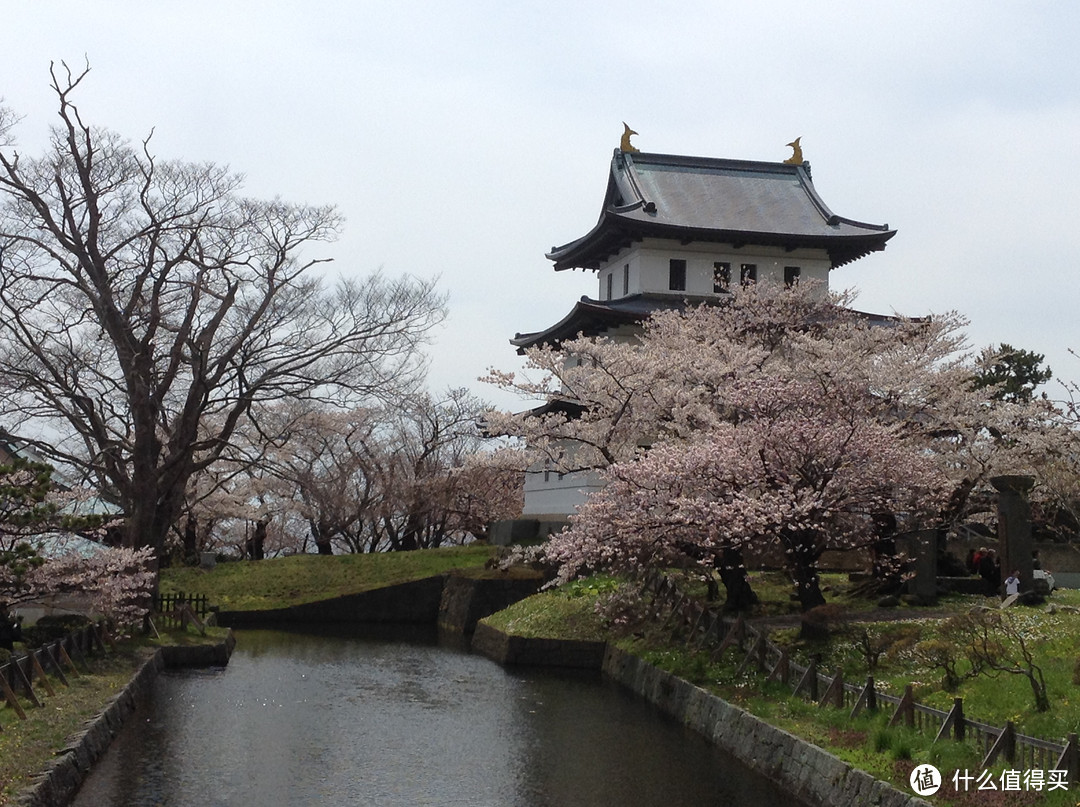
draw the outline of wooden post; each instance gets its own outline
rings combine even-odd
[[[688,620],[690,624],[689,634],[686,641],[686,645],[689,646],[693,643],[695,637],[707,613],[707,610],[696,604],[691,604],[689,608]],[[206,628],[203,628],[204,633]]]
[[[76,666],[67,652],[62,641],[58,640],[56,644],[59,656],[64,663],[68,665],[74,677],[80,677],[80,673]]]
[[[62,684],[66,687],[70,687],[70,684],[57,657],[54,654],[51,645],[43,645],[40,649],[55,671]]]
[[[51,697],[55,697],[56,693],[50,682],[46,673],[39,661],[36,650],[28,654],[32,662],[33,668],[38,679],[49,695]]]
[[[905,686],[905,692],[892,717],[889,722],[889,726],[895,726],[903,719],[907,727],[914,727],[914,707],[913,688],[911,684]]]
[[[838,708],[843,708],[844,690],[844,685],[842,669],[838,667],[834,677],[819,702],[819,708],[823,708],[830,703]]]
[[[788,684],[790,679],[790,663],[787,651],[782,649],[777,664],[769,674],[766,680],[770,681],[774,680],[778,680],[784,684]]]
[[[190,605],[185,604],[183,607],[183,611],[200,632],[201,635],[205,636],[206,631],[206,627],[202,620],[197,615]]]
[[[948,737],[952,733],[956,741],[962,741],[965,736],[965,722],[962,703],[962,698],[958,697],[954,699],[954,705],[944,720],[934,741],[936,742],[944,737]]]
[[[765,669],[762,660],[764,657],[766,637],[763,630],[756,635],[758,636],[737,669],[736,673],[736,677],[740,677],[749,665],[751,661],[757,661],[760,669]]]
[[[992,765],[999,755],[1003,755],[1008,762],[1012,763],[1015,759],[1016,734],[1014,725],[1011,720],[1007,722],[981,764],[984,769]]]
[[[850,714],[850,718],[856,717],[863,708],[873,711],[877,710],[877,703],[875,685],[873,676],[868,675],[866,683],[859,696]]]
[[[7,701],[12,707],[21,720],[26,720],[27,717],[20,704],[14,692],[9,685],[6,674],[0,674],[0,686]]]
[[[726,648],[737,643],[741,644],[741,639],[744,632],[744,626],[743,617],[740,613],[736,621],[726,633],[720,644],[712,655],[712,661],[718,659]]]
[[[112,636],[110,631],[105,623],[101,623],[101,634],[105,641],[115,653],[117,647],[115,640]]]
[[[13,669],[20,680],[27,698],[33,702],[39,709],[43,705],[36,695],[34,691],[28,676],[21,666],[21,659],[16,659],[12,658],[10,664]]]
[[[703,634],[698,648],[702,649],[707,645],[717,643],[720,638],[720,628],[722,625],[722,618],[718,616],[713,612],[709,612],[708,627]]]
[[[671,610],[667,618],[662,625],[660,629],[667,629],[669,624],[674,617],[680,610],[683,603],[684,597],[680,596]]]
[[[1067,779],[1071,784],[1080,780],[1080,746],[1077,733],[1070,733],[1067,738],[1066,745],[1057,761],[1055,768],[1058,770],[1067,770]]]
[[[812,659],[803,675],[793,691],[793,695],[798,695],[804,692],[808,698],[813,701],[818,701],[818,689],[817,666],[816,660]]]
[[[70,638],[70,642],[62,642],[61,647],[70,646],[70,650],[68,651],[71,655],[71,658],[78,657],[78,659],[82,664],[85,671],[89,672],[89,666],[85,656],[82,653],[77,643],[72,635]]]

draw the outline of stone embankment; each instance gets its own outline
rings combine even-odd
[[[502,663],[535,664],[599,668],[605,676],[636,693],[711,741],[714,745],[770,779],[805,804],[815,807],[931,807],[928,803],[856,769],[830,753],[770,724],[714,695],[617,648],[601,643],[568,642],[512,637],[481,622],[474,635],[472,649]]]
[[[826,751],[774,726],[735,706],[624,651],[609,646],[603,661],[604,674],[647,700],[708,739],[719,748],[768,778],[806,804],[833,807],[930,807],[929,803],[899,790],[855,768]]]
[[[123,690],[111,699],[99,715],[87,723],[83,731],[68,738],[68,745],[59,751],[51,763],[14,802],[20,807],[54,807],[70,803],[92,766],[105,752],[126,721],[150,695],[154,680],[163,669],[181,667],[223,666],[227,663],[236,643],[231,630],[224,642],[214,645],[175,646],[156,649],[142,664]]]

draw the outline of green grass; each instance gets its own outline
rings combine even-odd
[[[494,548],[485,546],[467,546],[405,552],[338,555],[333,556],[303,555],[257,561],[220,562],[212,571],[192,567],[170,568],[162,571],[160,588],[163,593],[181,592],[206,595],[210,603],[224,610],[261,610],[281,608],[362,592],[385,586],[417,580],[455,570],[481,575],[486,561],[493,556]]]
[[[548,639],[552,638],[591,641],[604,641],[608,635],[605,622],[597,612],[596,605],[598,596],[611,588],[605,583],[592,582],[581,585],[576,583],[556,589],[542,592],[518,602],[482,621],[505,633],[526,638]]]

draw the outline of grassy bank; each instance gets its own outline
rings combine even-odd
[[[190,567],[170,568],[162,571],[160,587],[163,593],[205,594],[211,604],[225,610],[260,610],[280,608],[353,594],[442,574],[454,570],[479,574],[495,549],[485,546],[466,546],[408,552],[338,555],[331,556],[303,555],[257,561],[221,562],[212,570]]]
[[[49,697],[43,687],[34,687],[43,704],[42,708],[34,706],[28,701],[20,700],[28,719],[22,721],[9,706],[0,710],[0,807],[9,804],[17,793],[28,785],[34,775],[44,770],[57,751],[67,746],[68,738],[83,729],[85,723],[102,712],[106,704],[124,688],[140,665],[160,646],[168,644],[220,643],[228,632],[223,629],[210,629],[205,638],[191,631],[183,635],[178,632],[167,632],[159,639],[130,640],[119,643],[117,649],[89,657],[79,676],[68,674],[69,686],[65,687],[57,678],[50,678],[56,694]]]
[[[576,581],[556,589],[541,592],[484,619],[484,622],[505,633],[526,638],[592,641],[603,641],[609,637],[607,622],[597,613],[597,602],[599,597],[615,590],[616,582],[609,579],[594,578],[590,580]]]

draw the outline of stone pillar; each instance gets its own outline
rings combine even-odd
[[[911,546],[915,554],[915,576],[912,582],[911,592],[925,604],[936,602],[937,592],[937,547],[938,535],[937,530],[930,529],[917,531],[911,535]]]
[[[1019,570],[1020,592],[1033,590],[1032,536],[1030,510],[1027,495],[1034,483],[1033,477],[1017,475],[991,477],[991,483],[998,492],[998,530],[1002,580],[1006,579],[1014,570]]]

